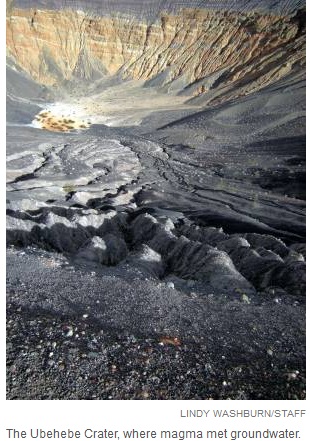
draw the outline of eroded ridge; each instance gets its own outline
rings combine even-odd
[[[172,93],[184,93],[188,98],[203,94],[206,103],[217,103],[256,91],[288,74],[297,67],[305,66],[305,51],[304,12],[291,16],[271,15],[255,12],[240,12],[216,10],[184,9],[175,15],[163,13],[159,19],[151,23],[140,21],[133,17],[96,17],[81,11],[64,10],[60,11],[13,9],[7,20],[7,43],[10,56],[37,81],[46,85],[55,85],[76,78],[94,81],[106,74],[111,75],[120,74],[122,78],[143,79],[151,86],[159,86]]]
[[[150,278],[161,279],[172,274],[182,279],[203,281],[206,285],[205,291],[238,296],[256,296],[258,291],[263,291],[304,295],[305,285],[305,245],[300,243],[293,243],[288,246],[281,240],[271,235],[251,233],[241,234],[225,234],[222,229],[211,227],[200,227],[186,219],[174,223],[169,217],[161,216],[156,218],[149,214],[132,215],[112,210],[102,212],[92,209],[50,207],[26,212],[9,211],[7,223],[7,239],[9,245],[27,246],[32,245],[67,254],[77,259],[89,260],[104,265],[120,265],[126,263],[137,268]]]
[[[177,0],[172,6],[155,0],[77,1],[82,10],[59,9],[59,0],[49,2],[51,10],[42,9],[43,1],[18,0],[16,10],[7,3],[7,93],[8,97],[7,178],[7,331],[8,399],[304,399],[305,390],[305,2],[297,0],[281,1],[205,1],[204,10],[195,8],[199,0]],[[90,13],[103,3],[120,12]]]

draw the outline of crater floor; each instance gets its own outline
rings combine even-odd
[[[166,64],[176,56],[170,43],[159,73],[160,60],[155,63],[156,71],[150,74],[154,59],[148,55],[157,37],[163,46],[176,26],[174,13],[164,20],[160,35],[156,23],[139,31],[149,31],[142,54],[131,59],[123,45],[123,59],[117,72],[100,71],[102,65],[86,52],[79,53],[75,70],[66,78],[59,59],[43,48],[45,67],[31,63],[32,73],[21,56],[36,36],[42,20],[57,13],[20,9],[9,16],[11,34],[7,72],[7,343],[7,399],[305,399],[305,76],[303,60],[304,29],[299,15],[285,10],[285,20],[247,11],[233,11],[228,17],[244,17],[239,30],[244,36],[244,19],[254,42],[247,62],[238,56],[239,68],[232,63],[221,72],[216,65],[213,72],[199,70],[198,43],[200,33],[194,43],[195,55],[185,76],[176,74],[174,67]],[[276,34],[268,40],[268,54],[259,49],[267,22]],[[227,57],[231,41],[222,26],[220,39]],[[195,12],[191,23],[201,23],[210,12]],[[188,12],[183,12],[184,26],[179,30],[180,36],[188,24]],[[137,66],[150,77],[136,78]],[[100,18],[91,39],[104,25]],[[16,40],[14,29],[22,29],[21,38]],[[186,33],[185,51],[191,46]],[[107,59],[107,51],[100,57],[103,64]],[[123,28],[115,21],[115,33]],[[234,65],[234,77],[227,72]],[[227,15],[220,11],[221,22]]]

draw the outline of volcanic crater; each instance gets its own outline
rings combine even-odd
[[[7,399],[305,399],[305,1],[192,1],[164,2],[149,0],[72,2],[18,0],[7,4],[7,330]]]

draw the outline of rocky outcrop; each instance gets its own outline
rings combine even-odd
[[[191,97],[209,93],[207,102],[217,103],[225,99],[248,94],[286,75],[293,69],[305,64],[305,36],[302,21],[296,16],[283,16],[254,12],[239,12],[218,10],[184,9],[175,14],[162,13],[159,19],[151,23],[127,16],[110,16],[100,17],[80,11],[62,10],[14,9],[7,18],[7,38],[8,54],[37,81],[46,85],[56,85],[75,78],[95,80],[106,74],[147,81],[147,85],[160,87],[172,93],[184,93]]]

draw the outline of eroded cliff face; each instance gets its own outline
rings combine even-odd
[[[91,16],[81,11],[59,11],[14,9],[7,19],[7,43],[9,55],[38,82],[47,85],[57,85],[62,82],[77,77],[90,81],[106,74],[111,75],[120,74],[125,78],[148,80],[150,85],[160,86],[173,93],[181,93],[194,97],[198,95],[207,95],[207,102],[217,103],[225,99],[248,94],[284,76],[298,66],[303,66],[305,62],[305,36],[300,18],[295,17],[260,14],[256,12],[245,13],[192,9],[184,9],[176,15],[163,14],[155,23],[148,24],[127,16],[101,17]]]

